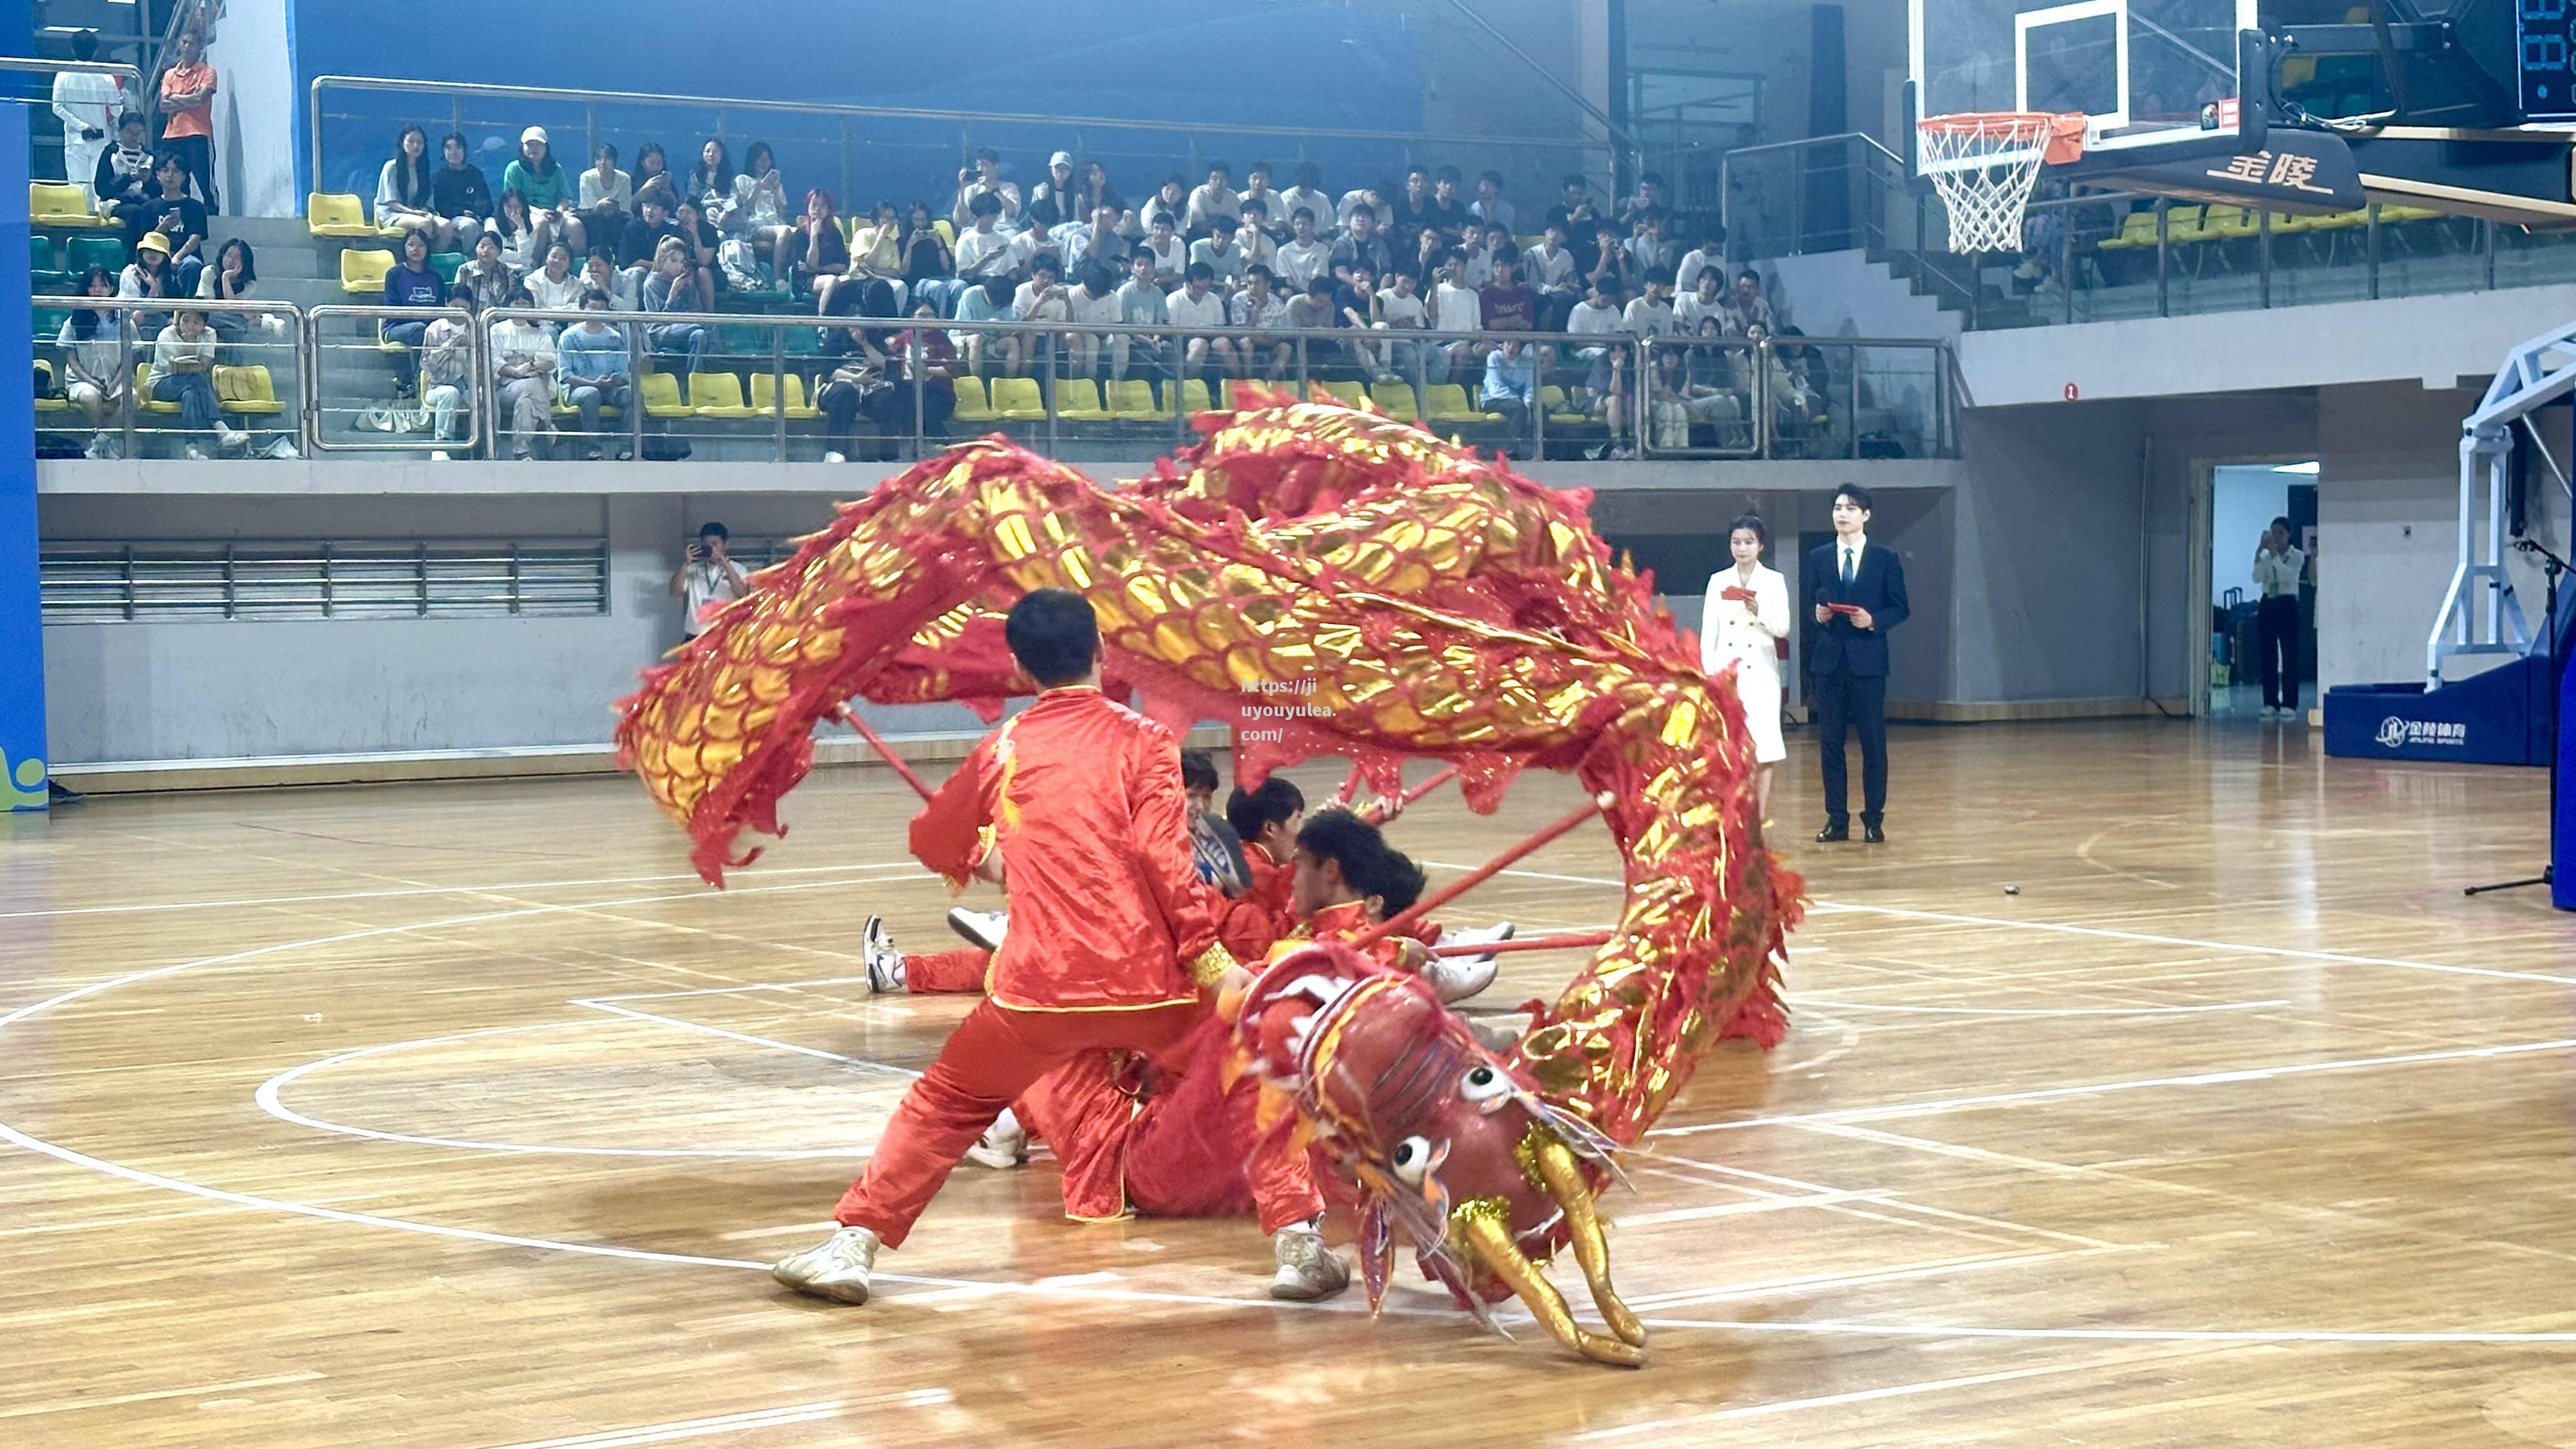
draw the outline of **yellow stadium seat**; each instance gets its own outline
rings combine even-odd
[[[159,414],[174,415],[181,411],[178,402],[154,400],[147,382],[150,364],[140,361],[136,365],[132,396],[140,401],[140,411]]]
[[[948,218],[936,218],[933,222],[934,229],[944,242],[953,249],[956,239],[953,223]]]
[[[1369,396],[1381,411],[1394,418],[1412,419],[1420,417],[1420,409],[1411,384],[1399,382],[1379,382],[1370,387]]]
[[[1184,382],[1182,392],[1182,407],[1186,413],[1193,416],[1214,410],[1214,403],[1207,383],[1204,379],[1192,378]]]
[[[772,416],[780,410],[781,402],[778,375],[757,372],[750,379],[750,405],[753,412],[764,417]],[[783,411],[791,419],[813,419],[822,416],[820,409],[807,405],[803,379],[796,374],[787,374],[784,379]]]
[[[637,379],[638,395],[647,415],[656,418],[680,418],[692,416],[692,409],[682,401],[679,375],[667,372],[644,373]]]
[[[1502,415],[1483,412],[1470,406],[1464,387],[1458,383],[1432,385],[1427,390],[1427,406],[1423,420],[1433,423],[1481,423],[1502,421]]]
[[[29,188],[29,214],[31,225],[38,227],[78,227],[97,228],[110,227],[116,224],[93,213],[86,195],[78,185],[66,183],[32,182]]]
[[[955,382],[955,405],[951,415],[954,420],[972,422],[986,422],[996,420],[997,416],[987,401],[985,385],[981,378],[970,374],[958,377]]]
[[[1360,383],[1348,381],[1342,382],[1328,382],[1321,384],[1322,388],[1334,401],[1353,408],[1365,408],[1368,395]]]
[[[1096,384],[1089,378],[1061,379],[1056,385],[1057,415],[1062,420],[1094,422],[1110,420],[1111,414],[1104,407]]]
[[[368,219],[364,202],[356,194],[308,192],[307,210],[308,232],[315,237],[378,239],[389,233]]]
[[[35,359],[34,366],[40,380],[39,387],[40,394],[54,390],[56,373],[52,363],[43,359]],[[54,412],[66,410],[71,406],[66,397],[40,395],[35,399],[34,406],[37,412]]]
[[[2096,242],[2097,249],[2110,251],[2155,247],[2157,240],[2156,215],[2153,208],[2128,213],[2119,232]]]
[[[2383,205],[2379,208],[2378,219],[2383,224],[2395,224],[2436,219],[2443,214],[2431,209],[2399,205]]]
[[[2307,218],[2307,229],[2313,231],[2348,229],[2365,226],[2369,217],[2365,209],[2355,209]]]
[[[746,403],[741,377],[731,372],[707,372],[691,375],[688,384],[688,399],[693,413],[699,417],[713,419],[741,419],[757,416]]]
[[[990,402],[995,415],[1005,421],[1041,421],[1047,416],[1042,393],[1035,378],[1025,377],[1002,377],[991,380],[990,389]]]
[[[575,405],[558,397],[551,410],[554,417],[559,419],[577,417],[580,411]],[[603,405],[600,410],[600,416],[604,419],[620,417],[620,409],[614,406]]]
[[[348,248],[340,253],[340,279],[344,292],[356,295],[382,296],[385,278],[395,264],[394,254],[388,250]]]
[[[2193,242],[2208,239],[2205,227],[2207,212],[2218,209],[2196,205],[2168,207],[2167,236],[2169,243]]]
[[[1108,403],[1113,416],[1122,421],[1167,421],[1173,416],[1170,408],[1156,406],[1152,384],[1148,381],[1133,379],[1109,383]]]
[[[275,396],[270,370],[264,365],[220,365],[212,368],[211,379],[223,411],[245,415],[276,415],[284,412],[284,404]]]
[[[1541,404],[1547,411],[1547,420],[1553,424],[1578,425],[1592,421],[1589,414],[1573,410],[1565,388],[1551,384],[1542,388],[1540,395]]]
[[[2250,209],[2239,206],[2212,206],[2207,209],[2202,230],[2211,239],[2233,239],[2257,235],[2258,228],[2254,213]]]

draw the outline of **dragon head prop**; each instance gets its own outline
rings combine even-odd
[[[1612,1170],[1611,1144],[1583,1118],[1548,1103],[1517,1060],[1486,1050],[1422,978],[1385,967],[1338,942],[1321,942],[1275,959],[1245,991],[1235,1027],[1238,1054],[1266,1089],[1293,1102],[1302,1131],[1365,1195],[1360,1234],[1361,1267],[1373,1309],[1382,1302],[1395,1235],[1408,1239],[1423,1270],[1491,1328],[1488,1301],[1515,1295],[1561,1343],[1595,1362],[1641,1365],[1647,1333],[1609,1282],[1605,1238],[1593,1203],[1599,1179]],[[1609,1333],[1580,1326],[1539,1266],[1560,1242],[1571,1244]]]

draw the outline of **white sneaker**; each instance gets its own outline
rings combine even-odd
[[[847,459],[841,452],[834,450],[825,452],[822,457],[822,461],[829,464],[837,464],[846,463]]]
[[[207,455],[198,445],[191,443],[184,446],[183,455],[187,460],[203,461],[207,460]]]
[[[271,460],[297,460],[301,458],[300,451],[291,439],[280,437],[271,443],[263,452],[262,456]]]
[[[1274,1235],[1275,1272],[1269,1292],[1274,1299],[1305,1302],[1318,1301],[1335,1295],[1347,1289],[1350,1279],[1347,1264],[1326,1245],[1320,1232],[1310,1225],[1290,1225]]]
[[[862,930],[861,953],[872,995],[906,991],[905,958],[893,945],[881,917],[871,914],[866,919]]]
[[[235,451],[245,448],[249,440],[249,434],[218,420],[215,430],[219,448],[227,452]]]
[[[995,1121],[964,1154],[964,1161],[976,1166],[997,1170],[1006,1170],[1026,1165],[1028,1158],[1028,1133],[1011,1111],[1006,1107]]]
[[[983,912],[956,906],[947,913],[947,923],[962,939],[989,951],[999,951],[1005,939],[1008,915],[998,912]]]
[[[1443,1001],[1452,1003],[1473,997],[1488,988],[1498,975],[1498,958],[1491,953],[1476,955],[1434,957],[1424,971]],[[1445,931],[1437,942],[1442,947],[1491,945],[1512,939],[1516,926],[1507,922],[1488,928]]]
[[[862,1227],[844,1227],[820,1245],[780,1261],[770,1270],[777,1281],[802,1293],[850,1304],[865,1304],[870,1294],[874,1256],[881,1244],[876,1232]]]
[[[432,450],[429,455],[429,461],[438,462],[446,462],[451,461],[451,454],[445,450]]]

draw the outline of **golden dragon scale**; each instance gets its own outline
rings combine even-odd
[[[1650,1125],[1720,1034],[1774,1044],[1786,1029],[1775,968],[1798,911],[1798,882],[1763,849],[1752,804],[1753,744],[1730,680],[1704,677],[1690,641],[1589,529],[1585,494],[1554,492],[1406,424],[1335,404],[1282,400],[1200,422],[1206,437],[1133,488],[1117,492],[995,437],[962,445],[888,480],[770,569],[622,704],[620,759],[697,842],[694,863],[710,882],[758,855],[743,834],[781,835],[776,806],[811,766],[813,729],[854,696],[883,703],[964,699],[989,713],[1029,684],[1014,677],[999,638],[1000,613],[1029,590],[1067,588],[1093,603],[1113,676],[1141,691],[1145,710],[1168,723],[1245,720],[1247,709],[1292,698],[1309,715],[1277,722],[1278,737],[1238,749],[1237,777],[1254,782],[1279,765],[1324,754],[1357,757],[1383,790],[1408,756],[1459,762],[1471,808],[1491,811],[1511,774],[1526,766],[1572,771],[1597,800],[1624,864],[1625,896],[1616,930],[1523,1038],[1517,1058],[1548,1097],[1624,1145]]]

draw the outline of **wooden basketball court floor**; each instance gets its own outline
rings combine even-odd
[[[0,909],[0,1445],[1633,1444],[2576,1445],[2575,925],[2532,890],[2468,902],[2458,886],[2535,869],[2544,844],[2539,774],[2327,761],[2303,731],[2158,722],[1899,730],[1890,845],[1816,847],[1812,746],[1799,739],[1774,807],[1815,903],[1793,946],[1794,1034],[1773,1057],[1721,1050],[1632,1162],[1636,1191],[1611,1196],[1617,1280],[1654,1327],[1651,1365],[1631,1373],[1571,1361],[1522,1319],[1518,1344],[1486,1337],[1412,1281],[1373,1323],[1356,1297],[1316,1308],[1267,1300],[1268,1246],[1249,1221],[1065,1224],[1045,1158],[1017,1174],[961,1170],[862,1310],[795,1299],[760,1267],[815,1238],[892,1102],[965,1003],[866,994],[853,944],[860,918],[882,911],[905,942],[940,950],[946,893],[903,855],[908,796],[880,770],[825,771],[791,798],[792,837],[722,894],[688,877],[680,837],[624,779],[111,798],[5,826]],[[1608,922],[1616,865],[1598,832],[1568,837],[1449,913],[1543,930]],[[1572,785],[1531,776],[1491,822],[1444,794],[1399,821],[1394,838],[1443,874],[1562,811]],[[1571,956],[1512,956],[1492,1010],[1555,990]]]

